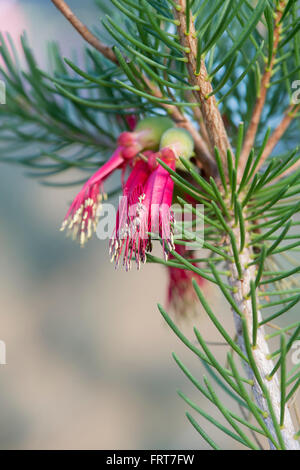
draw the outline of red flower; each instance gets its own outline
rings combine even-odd
[[[126,267],[127,271],[130,267],[133,254],[138,261],[146,262],[145,252],[147,247],[147,243],[145,239],[145,234],[142,234],[141,228],[139,222],[141,215],[141,211],[144,210],[142,206],[142,201],[146,182],[151,170],[146,161],[138,160],[135,164],[123,189],[123,196],[119,204],[114,234],[110,241],[110,250],[111,260],[116,262],[116,267],[118,266],[122,252],[124,249],[123,263]]]
[[[186,314],[196,313],[196,307],[200,305],[195,291],[192,284],[192,279],[196,280],[199,286],[203,286],[206,280],[194,272],[184,269],[168,266],[168,284],[167,307],[171,308],[180,318],[188,316]],[[175,245],[175,251],[185,258],[195,259],[195,253],[191,250],[187,250],[185,246],[181,245]],[[171,255],[170,259],[175,258]]]
[[[172,151],[166,157],[166,152],[162,151],[161,153],[157,154],[146,152],[145,156],[149,161],[138,161],[135,165],[123,189],[123,197],[119,205],[115,232],[110,242],[110,251],[112,259],[118,267],[122,251],[123,253],[123,263],[128,271],[131,266],[131,262],[134,255],[138,269],[146,260],[146,251],[151,251],[151,237],[148,232],[157,235],[161,238],[166,258],[174,246],[172,227],[173,215],[170,209],[172,202],[174,184],[168,172],[162,167],[154,163],[158,154],[172,169],[175,169],[175,156]]]
[[[103,192],[103,181],[118,168],[125,168],[132,159],[142,150],[158,148],[161,137],[165,130],[174,124],[169,119],[164,117],[154,118],[151,117],[139,122],[134,132],[123,132],[118,139],[119,146],[108,161],[87,181],[72,203],[62,225],[61,230],[68,229],[72,234],[74,239],[79,238],[82,246],[91,237],[97,226],[99,217],[100,208],[102,200],[105,195]]]
[[[123,263],[127,271],[131,266],[132,259],[135,258],[138,269],[146,260],[146,252],[151,250],[151,241],[154,237],[160,239],[164,250],[165,260],[174,248],[173,231],[174,216],[171,209],[173,194],[174,184],[168,171],[157,162],[158,157],[163,161],[174,171],[180,154],[189,158],[193,151],[193,143],[189,134],[183,129],[172,128],[168,118],[155,117],[146,119],[138,124],[134,132],[123,132],[118,139],[119,146],[111,157],[85,184],[72,203],[63,223],[62,230],[68,228],[73,234],[74,238],[79,238],[82,245],[91,237],[97,226],[103,193],[103,183],[114,170],[121,169],[131,168],[130,174],[126,182],[123,186],[123,196],[119,205],[114,233],[110,241],[110,255],[118,267],[122,255]],[[154,153],[153,149],[158,148],[160,143],[161,149],[158,153]]]
[[[120,167],[124,164],[124,158],[122,155],[122,147],[118,147],[109,160],[100,168],[96,172],[84,185],[72,203],[66,215],[61,228],[62,232],[66,228],[72,233],[74,239],[79,237],[82,246],[89,237],[90,239],[97,226],[99,218],[99,214],[102,198],[103,200],[103,183],[108,176],[116,169]]]

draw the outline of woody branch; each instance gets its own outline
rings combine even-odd
[[[226,130],[219,110],[214,95],[209,96],[213,90],[211,83],[208,79],[206,67],[202,58],[199,71],[197,74],[197,42],[194,22],[190,18],[189,27],[187,29],[186,10],[186,0],[179,0],[178,5],[178,9],[174,9],[174,14],[179,23],[178,30],[181,44],[187,48],[186,56],[188,60],[187,65],[191,84],[199,88],[194,91],[194,96],[201,106],[201,110],[204,122],[207,130],[210,146],[210,151],[213,152],[214,146],[218,148],[224,164],[226,167],[226,160],[227,150],[230,149],[230,145]]]

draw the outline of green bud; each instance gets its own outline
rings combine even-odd
[[[166,130],[173,127],[174,125],[173,121],[170,118],[161,116],[156,116],[154,117],[148,117],[138,122],[138,123],[134,131],[135,132],[143,134],[142,140],[144,149],[153,150],[158,150],[160,141],[162,136]]]
[[[161,140],[160,145],[160,149],[167,147],[172,149],[177,157],[183,157],[188,160],[193,156],[194,152],[194,143],[193,139],[191,135],[187,130],[180,128],[170,128],[163,134]],[[185,169],[180,160],[177,160],[176,167],[180,169]]]

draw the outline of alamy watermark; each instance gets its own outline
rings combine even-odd
[[[0,365],[6,365],[6,345],[4,341],[0,340]]]
[[[0,80],[0,105],[2,105],[6,104],[6,86],[4,81],[2,80]]]
[[[300,364],[300,340],[296,341],[292,344],[292,349],[293,351],[291,355],[291,362],[295,365]]]
[[[295,104],[300,104],[300,80],[294,80],[291,85],[292,89],[295,90],[292,94],[292,104],[297,105]]]
[[[204,204],[198,204],[194,207],[190,204],[174,204],[170,206],[166,204],[152,204],[149,209],[144,205],[142,197],[136,204],[130,204],[127,197],[125,196],[119,198],[118,211],[112,203],[106,203],[102,204],[100,214],[101,218],[98,224],[96,232],[98,239],[103,240],[109,239],[116,235],[117,230],[118,239],[125,239],[138,233],[140,239],[147,240],[150,235],[152,240],[169,240],[171,233],[173,241],[185,239],[187,242],[186,249],[199,249],[203,247],[204,241]]]

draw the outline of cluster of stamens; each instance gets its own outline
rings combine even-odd
[[[121,224],[116,230],[115,235],[111,238],[109,246],[110,252],[111,262],[115,262],[116,269],[118,267],[123,253],[123,265],[126,271],[130,270],[132,266],[132,260],[135,259],[138,269],[140,269],[141,264],[146,264],[146,251],[151,251],[151,241],[148,235],[147,228],[147,210],[143,203],[146,194],[141,194],[138,198],[138,203],[133,206],[129,207],[126,222]],[[135,212],[132,215],[132,207],[134,207]]]
[[[108,195],[104,194],[98,193],[84,199],[78,208],[71,209],[63,223],[60,230],[63,231],[67,228],[68,235],[72,237],[75,241],[77,238],[80,242],[80,245],[83,246],[87,240],[91,238],[97,227],[99,220],[101,211],[102,201],[106,199]]]
[[[171,252],[175,250],[174,235],[173,227],[171,225],[170,227],[170,233],[169,238],[163,239],[162,243],[165,261],[167,261]]]

